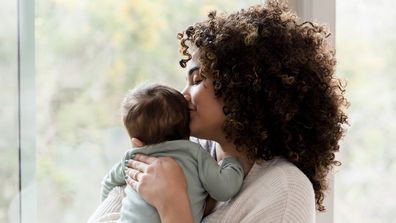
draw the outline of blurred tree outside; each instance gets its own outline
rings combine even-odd
[[[235,10],[261,1],[211,0],[199,1],[187,0],[183,1],[169,0],[103,0],[89,1],[67,0],[37,0],[36,5],[36,38],[37,120],[38,124],[37,147],[37,179],[39,204],[38,209],[38,222],[80,222],[86,220],[99,203],[99,192],[101,180],[115,162],[119,161],[129,146],[128,137],[122,126],[119,113],[120,102],[126,92],[138,83],[148,81],[170,85],[180,90],[184,84],[184,70],[180,68],[178,62],[181,57],[176,34],[195,22],[205,19],[209,10],[217,9],[226,10]]]

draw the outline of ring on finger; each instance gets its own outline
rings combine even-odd
[[[138,174],[141,174],[139,173],[141,172],[137,171],[133,174],[132,178],[136,181],[138,181]]]

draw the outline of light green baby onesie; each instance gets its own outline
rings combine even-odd
[[[198,144],[187,140],[175,140],[157,144],[138,148],[134,148],[127,152],[122,161],[116,164],[105,177],[102,183],[102,189],[101,196],[103,201],[114,187],[125,185],[125,171],[124,161],[130,158],[132,154],[142,153],[156,157],[160,157],[165,156],[174,158],[182,168],[186,179],[190,205],[192,209],[194,220],[197,223],[202,219],[205,207],[205,200],[208,194],[218,201],[226,201],[235,195],[240,189],[242,185],[244,174],[242,167],[235,157],[228,157],[223,160],[220,165],[211,157],[209,153]],[[121,217],[120,222],[125,223],[160,223],[160,219],[156,209],[144,201],[142,197],[129,186],[125,188],[126,197],[122,200]]]

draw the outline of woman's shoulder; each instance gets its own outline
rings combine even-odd
[[[229,201],[218,206],[213,214],[207,217],[204,222],[268,222],[284,220],[298,223],[302,222],[307,223],[314,222],[315,214],[315,199],[312,185],[307,177],[296,166],[284,159],[280,158],[275,158],[269,161],[257,161],[253,166],[246,178],[239,194]]]
[[[269,191],[271,191],[271,195],[275,196],[278,195],[280,199],[286,199],[290,201],[290,199],[305,200],[314,201],[314,192],[312,184],[308,178],[297,166],[282,158],[277,157],[269,161],[257,161],[252,168],[245,180],[247,190],[252,189],[251,193],[257,194],[261,194],[264,196],[269,196]]]
[[[249,183],[251,182],[260,184],[265,183],[270,183],[289,187],[296,184],[303,185],[312,189],[313,192],[312,185],[309,180],[307,176],[296,166],[283,158],[277,157],[271,160],[267,161],[261,160],[256,161],[251,170],[246,178],[246,182]]]

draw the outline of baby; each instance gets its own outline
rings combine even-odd
[[[132,146],[120,162],[115,165],[105,177],[102,183],[101,197],[103,201],[114,187],[125,185],[125,170],[124,161],[130,159],[135,154],[140,153],[158,157],[169,156],[176,160],[183,170],[186,180],[190,204],[195,222],[200,222],[203,217],[205,206],[205,200],[208,194],[218,201],[226,201],[235,195],[240,189],[244,175],[241,165],[234,156],[223,159],[220,166],[201,146],[188,140],[190,135],[189,124],[189,112],[188,105],[182,94],[176,90],[166,86],[158,85],[141,85],[128,93],[122,102],[122,118],[130,138],[137,138],[146,146],[140,147]],[[122,200],[121,216],[119,222],[141,222],[160,223],[160,218],[155,208],[147,203],[128,185],[125,189],[126,197]]]

